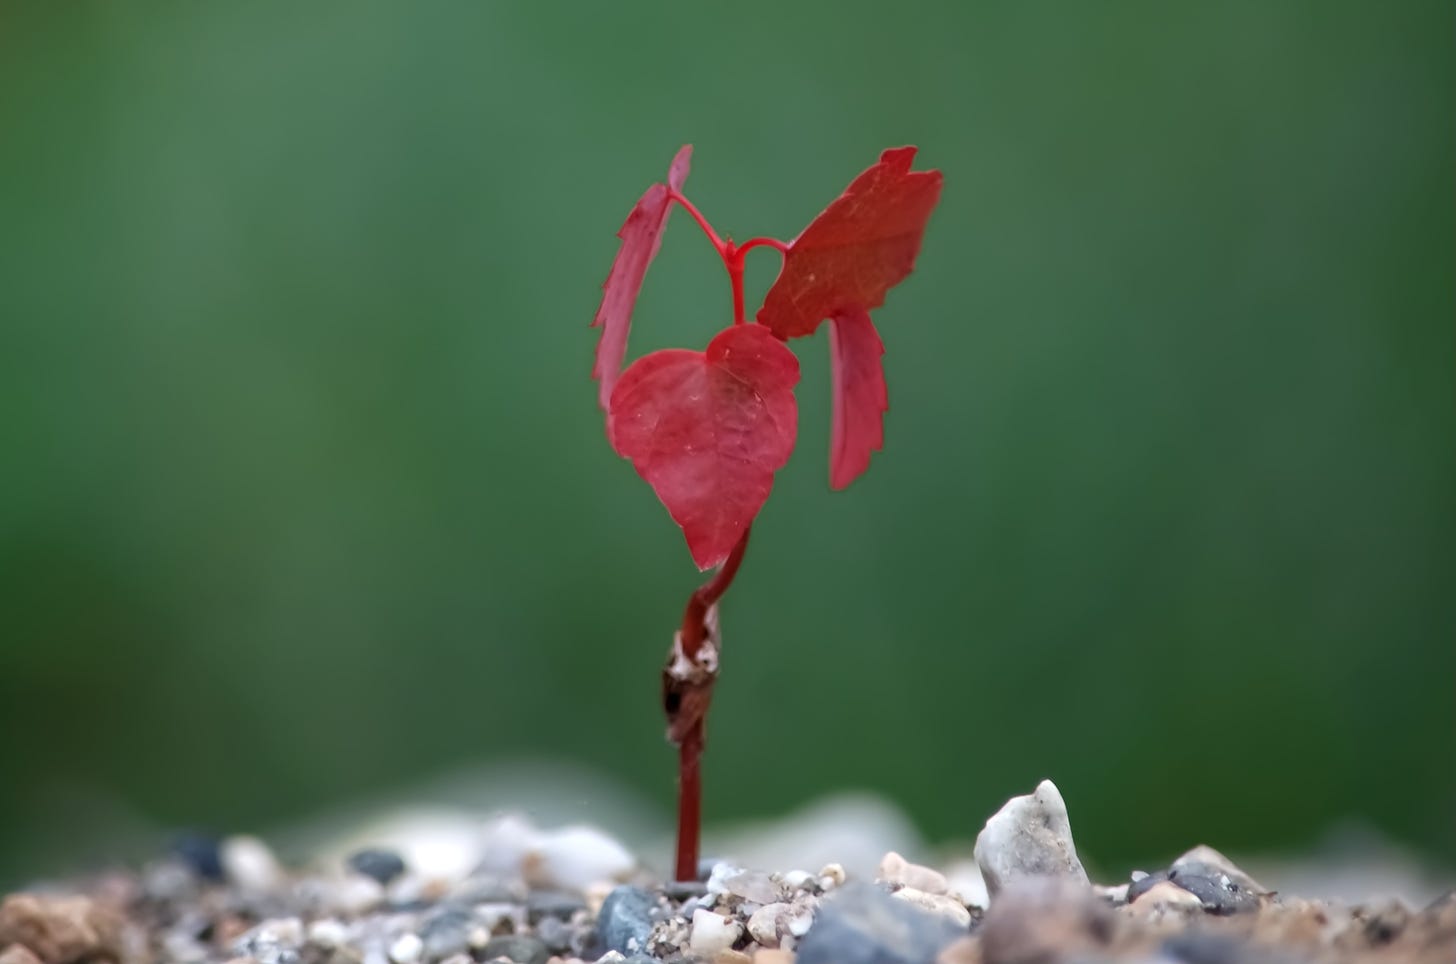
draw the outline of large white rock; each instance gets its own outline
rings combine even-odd
[[[1057,787],[1049,780],[1043,780],[1032,794],[1011,798],[986,824],[977,839],[974,854],[991,897],[1015,882],[1033,878],[1057,878],[1086,885],[1090,883],[1076,852],[1065,803]]]

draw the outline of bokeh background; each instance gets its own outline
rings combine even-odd
[[[606,445],[590,372],[595,310],[623,215],[683,142],[697,145],[688,193],[724,233],[791,237],[885,147],[914,142],[947,180],[917,271],[879,311],[892,403],[885,450],[847,493],[827,491],[828,369],[824,335],[802,342],[802,440],[765,511],[724,615],[727,647],[707,761],[709,819],[776,815],[835,788],[865,787],[896,801],[933,840],[969,839],[1002,800],[1051,775],[1069,800],[1083,853],[1117,871],[1203,841],[1236,851],[1302,848],[1351,819],[1438,861],[1456,858],[1456,459],[1452,386],[1456,341],[1456,15],[1450,2],[1227,4],[9,4],[0,13],[0,879],[101,854],[117,825],[261,829],[478,760],[580,760],[639,790],[667,818],[675,774],[661,736],[656,673],[695,572],[680,535],[649,490]],[[630,351],[702,344],[731,318],[727,282],[709,246],[678,213],[639,304]],[[778,268],[767,252],[750,257],[750,300],[763,295]]]

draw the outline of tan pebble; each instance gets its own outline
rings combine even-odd
[[[97,957],[122,958],[123,919],[118,915],[83,896],[60,896],[17,893],[6,898],[0,906],[0,947],[21,943],[45,964],[55,964]]]
[[[952,921],[962,927],[969,927],[971,918],[970,913],[966,907],[957,900],[943,895],[929,893],[910,887],[904,887],[894,892],[892,896]]]
[[[929,894],[945,895],[950,887],[945,876],[932,868],[910,862],[898,853],[891,850],[885,854],[880,863],[877,876],[879,880],[897,887],[910,887]]]
[[[751,937],[759,944],[769,948],[777,947],[780,942],[780,932],[786,928],[786,919],[790,909],[789,905],[784,903],[772,903],[763,906],[754,912],[747,921],[747,930]]]
[[[24,945],[17,943],[13,943],[0,952],[0,964],[43,964],[39,958]]]
[[[747,954],[741,951],[730,949],[726,949],[718,953],[713,959],[714,964],[752,964],[753,959]]]
[[[982,964],[982,957],[978,940],[970,935],[958,939],[945,947],[936,958],[936,964]]]
[[[755,952],[752,958],[753,964],[794,964],[796,955],[793,951],[781,948],[761,949]]]
[[[1202,909],[1202,902],[1197,896],[1169,881],[1163,881],[1146,890],[1129,906],[1134,913],[1144,914],[1167,908]]]
[[[822,868],[819,874],[819,882],[822,889],[829,890],[844,884],[847,876],[843,866],[837,863],[831,863]]]

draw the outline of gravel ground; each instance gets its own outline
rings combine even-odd
[[[1418,909],[1395,900],[1351,906],[1272,893],[1209,847],[1194,848],[1167,868],[1109,887],[1090,882],[1078,859],[1061,795],[1046,781],[1034,793],[1013,799],[987,822],[974,851],[984,890],[888,852],[873,879],[854,879],[838,866],[770,873],[720,862],[705,866],[702,880],[669,885],[652,878],[612,837],[587,826],[542,831],[513,816],[487,822],[468,846],[419,850],[368,848],[301,868],[285,868],[261,839],[187,837],[141,870],[103,874],[65,886],[38,886],[7,896],[0,906],[0,964],[219,962],[271,964],[430,964],[691,961],[737,964],[1020,964],[1121,961],[1209,964],[1360,961],[1456,963],[1456,892]]]

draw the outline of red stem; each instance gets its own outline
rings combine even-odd
[[[670,730],[675,722],[674,714],[680,711],[697,714],[679,739],[678,822],[675,868],[675,880],[696,881],[700,846],[702,785],[700,764],[705,745],[705,717],[710,704],[711,690],[716,678],[716,654],[712,672],[707,675],[694,697],[669,708]],[[695,661],[707,637],[709,612],[731,585],[741,564],[751,532],[751,527],[746,529],[722,566],[709,581],[694,591],[685,609],[679,635],[683,655],[690,661]]]
[[[669,190],[669,202],[679,204],[692,216],[719,254],[729,274],[734,306],[734,325],[740,325],[746,323],[745,301],[743,288],[744,258],[746,252],[756,247],[772,247],[782,255],[787,254],[790,245],[776,239],[765,237],[753,238],[741,245],[735,245],[731,238],[726,240],[720,237],[701,213],[685,196],[674,190]]]

